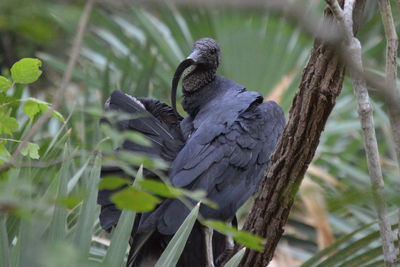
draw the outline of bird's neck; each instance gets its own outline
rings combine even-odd
[[[217,76],[214,74],[213,78],[206,83],[204,82],[197,83],[202,85],[195,90],[190,91],[185,89],[185,83],[184,85],[182,106],[187,113],[194,117],[195,117],[202,107],[203,107],[218,95],[221,88],[217,87],[218,80]]]
[[[184,75],[182,82],[184,92],[194,92],[199,90],[214,80],[216,76],[216,69],[203,69],[192,65]]]

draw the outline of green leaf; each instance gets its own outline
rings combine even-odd
[[[122,266],[124,259],[125,253],[127,249],[128,244],[136,214],[134,212],[127,210],[123,210],[117,225],[113,233],[110,246],[109,246],[104,262],[107,263],[111,266]],[[137,172],[135,180],[134,185],[139,181],[143,180],[143,167],[142,164]],[[115,178],[116,183],[121,182],[125,182],[128,180],[118,177],[104,178],[107,179],[111,179]],[[124,180],[122,181],[118,179]]]
[[[69,178],[68,184],[67,187],[67,192],[70,193],[77,184],[82,175],[86,169],[90,161],[90,158],[89,158],[80,169],[76,172],[72,178]]]
[[[85,196],[77,194],[79,195],[71,195],[64,197],[58,198],[56,202],[61,205],[66,207],[69,209],[71,209],[75,207],[83,200],[84,197]]]
[[[55,110],[54,110],[51,115],[51,116],[55,118],[61,122],[63,122],[64,124],[65,120],[65,119],[62,114]]]
[[[180,256],[184,248],[188,238],[197,219],[198,213],[199,213],[200,203],[198,203],[192,210],[173,237],[157,262],[155,266],[156,267],[172,266],[176,266]]]
[[[243,248],[237,252],[223,267],[235,267],[239,266],[239,264],[244,255],[245,251],[245,248]]]
[[[180,188],[174,187],[163,182],[149,179],[145,179],[138,182],[140,188],[145,190],[163,197],[172,198],[178,198],[184,196],[191,199],[195,200],[197,202],[201,202],[205,205],[207,205],[215,209],[218,208],[218,204],[206,198],[206,194],[204,191],[200,190],[191,191]]]
[[[0,134],[3,134],[1,133],[12,135],[12,132],[16,131],[18,128],[19,127],[18,123],[16,119],[12,117],[10,117],[4,114],[0,114]]]
[[[27,84],[35,82],[40,76],[43,73],[40,69],[42,63],[39,59],[33,58],[25,58],[20,60],[13,65],[11,69],[11,74],[12,78],[15,83]]]
[[[172,198],[178,198],[184,196],[191,199],[195,200],[197,202],[201,202],[205,205],[209,206],[215,209],[219,206],[214,202],[206,198],[206,194],[203,190],[198,190],[192,191],[174,187],[163,182],[149,179],[145,179],[138,182],[141,189],[145,190],[163,197]]]
[[[113,190],[125,185],[129,184],[130,182],[128,179],[120,177],[116,177],[110,176],[111,177],[106,177],[101,179],[98,186],[99,190],[105,189],[109,190]]]
[[[11,265],[10,252],[9,245],[7,229],[7,219],[6,215],[2,214],[0,217],[0,234],[2,237],[0,241],[0,265],[6,267],[12,266]]]
[[[4,96],[6,95],[0,95],[0,104],[6,104],[2,106],[8,105],[17,104],[19,101],[19,99],[14,97]]]
[[[375,231],[358,240],[354,242],[350,242],[347,246],[336,251],[332,255],[325,259],[317,265],[315,266],[322,266],[326,267],[331,266],[337,266],[338,263],[341,263],[352,257],[358,253],[360,251],[364,249],[370,244],[379,239],[380,235],[379,231]]]
[[[0,145],[0,164],[2,164],[8,160],[8,159],[12,157],[11,156],[9,152],[5,146],[1,144]]]
[[[81,255],[86,256],[88,252],[89,252],[92,234],[92,229],[99,212],[99,208],[96,202],[97,194],[97,186],[100,175],[101,169],[101,159],[98,155],[94,160],[94,164],[87,178],[87,190],[88,196],[83,202],[75,229],[74,238],[74,244],[77,249],[81,252]]]
[[[179,197],[183,195],[182,191],[178,188],[171,186],[159,181],[147,179],[145,179],[138,182],[141,188],[145,190],[161,196],[171,198],[175,198]]]
[[[371,226],[374,223],[370,223],[366,225],[365,225],[354,231],[341,237],[327,247],[315,254],[309,259],[301,265],[301,267],[305,267],[316,266],[318,261],[320,261],[324,259],[330,254],[337,250],[339,246],[350,240],[357,234]]]
[[[50,104],[44,101],[34,98],[28,98],[22,107],[22,109],[27,116],[32,119],[34,118],[36,114],[46,112],[49,108]],[[63,116],[58,112],[57,111],[53,111],[51,115],[53,117],[57,119],[62,122],[66,122]]]
[[[61,239],[65,239],[66,233],[66,227],[68,212],[64,206],[70,205],[64,200],[68,198],[67,187],[67,183],[69,178],[70,178],[68,169],[71,165],[72,161],[69,155],[69,148],[67,144],[65,144],[64,147],[63,155],[66,160],[63,161],[60,169],[56,178],[58,181],[58,191],[56,196],[58,204],[59,202],[63,206],[55,205],[51,223],[50,225],[49,234],[50,239],[54,240]]]
[[[11,88],[12,84],[8,79],[3,76],[0,76],[0,93],[3,92],[4,92],[10,88]]]
[[[218,231],[219,232],[232,237],[235,241],[242,245],[252,249],[254,250],[261,251],[263,248],[265,241],[261,237],[257,236],[245,231],[241,231],[220,221],[212,220],[206,220],[201,223],[212,228]]]
[[[102,124],[101,127],[104,132],[104,134],[111,138],[114,147],[119,147],[126,140],[128,140],[140,145],[145,146],[151,146],[151,142],[142,134],[137,132],[129,131],[119,132],[121,131],[112,128],[107,124]],[[130,120],[132,116],[125,118]],[[118,121],[122,118],[118,117]]]
[[[114,149],[122,145],[123,141],[123,137],[121,133],[118,131],[110,127],[112,126],[105,124],[104,123],[100,125],[100,127],[102,130],[105,136],[109,137],[111,140],[113,144],[113,147]]]
[[[342,266],[352,267],[363,266],[372,260],[380,260],[382,255],[382,246],[380,245],[376,247],[375,247],[364,252],[360,254],[356,254],[356,256],[348,261],[343,261]],[[382,265],[374,265],[377,266],[384,266]]]
[[[132,187],[130,187],[116,193],[111,196],[111,201],[116,204],[117,208],[130,210],[138,212],[144,212],[149,211],[154,209],[159,200],[157,197],[155,197],[148,193],[144,192]]]
[[[27,144],[21,152],[22,155],[25,156],[29,155],[30,158],[35,159],[39,159],[40,157],[39,152],[40,146],[34,143],[28,142]]]
[[[136,213],[128,210],[123,210],[119,219],[116,227],[112,234],[111,243],[108,249],[104,262],[111,266],[123,266],[124,257],[129,243],[129,238],[130,238],[133,225],[135,218]]]
[[[41,111],[40,107],[35,101],[31,101],[29,100],[25,102],[25,103],[22,107],[22,109],[27,116],[32,119],[33,119],[35,115]]]

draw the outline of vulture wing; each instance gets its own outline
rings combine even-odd
[[[219,114],[217,110],[210,110],[210,114],[200,114],[195,118],[204,116],[204,121],[193,121],[193,132],[171,166],[170,178],[172,185],[193,190],[201,189],[207,192],[208,198],[218,204],[218,210],[203,205],[200,211],[205,218],[217,218],[221,220],[231,220],[238,209],[254,192],[265,171],[270,157],[283,130],[285,122],[283,113],[280,107],[272,101],[262,102],[261,96],[252,92],[242,91],[244,95],[229,99],[225,94],[224,99],[244,100],[253,99],[252,103],[247,101],[247,107],[243,108],[245,101],[241,102],[242,106],[235,104],[230,105],[226,103],[225,108],[231,106],[236,108],[231,110],[225,109]],[[188,208],[178,200],[168,199],[161,204],[159,208],[143,218],[139,227],[139,231],[147,231],[152,228],[157,227],[162,234],[174,234],[189,212]]]

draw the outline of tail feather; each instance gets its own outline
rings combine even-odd
[[[120,149],[143,153],[150,157],[159,158],[171,163],[183,146],[185,141],[180,129],[180,123],[183,118],[175,114],[173,109],[167,105],[154,99],[132,97],[120,91],[114,91],[106,103],[105,107],[106,111],[112,110],[116,111],[120,111],[137,116],[135,118],[118,120],[115,122],[106,121],[114,127],[121,131],[129,130],[138,132],[144,135],[153,144],[149,147],[140,145],[129,141],[125,141]],[[174,235],[164,235],[160,233],[154,228],[147,231],[138,232],[139,224],[143,223],[151,225],[151,222],[157,218],[149,218],[152,216],[157,217],[157,212],[149,212],[151,213],[138,214],[136,217],[130,240],[131,249],[129,253],[127,267],[153,266],[159,258]],[[202,267],[206,265],[205,258],[205,246],[203,238],[202,227],[198,222],[196,222],[176,267],[192,266],[190,267]],[[110,196],[124,187],[113,190],[100,190],[98,196],[98,202],[101,206],[100,222],[103,229],[109,230],[116,225],[121,213],[110,200]],[[226,243],[225,236],[214,231],[213,238],[213,249],[215,259],[222,255],[226,247]],[[106,166],[102,168],[101,176],[117,175],[124,177],[129,177],[121,168],[113,166]],[[147,170],[144,170],[145,177],[151,177],[157,179],[156,175]],[[169,203],[164,201],[165,204]]]
[[[111,95],[106,104],[106,110],[112,110],[121,111],[130,114],[139,116],[136,118],[125,120],[120,120],[116,122],[117,128],[122,131],[129,130],[135,131],[141,133],[152,142],[152,147],[144,147],[128,141],[124,143],[123,148],[138,152],[143,152],[155,157],[160,157],[169,162],[175,159],[176,155],[183,145],[183,138],[179,126],[182,117],[176,116],[171,107],[163,103],[153,99],[143,98],[136,98],[128,95],[120,91],[116,90]]]
[[[168,162],[172,162],[184,143],[179,125],[182,118],[175,115],[172,108],[165,104],[156,100],[145,98],[136,98],[126,94],[116,89],[106,102],[105,107],[105,111],[120,111],[132,115],[133,119],[122,119],[115,122],[104,119],[101,121],[109,123],[120,131],[135,131],[142,134],[151,142],[151,146],[145,146],[126,140],[120,149],[141,153],[152,158],[160,158]],[[110,196],[114,193],[124,188],[124,186],[115,190],[100,190],[98,196],[98,204],[102,206],[100,217],[100,222],[103,229],[109,230],[117,224],[121,212],[115,206],[110,200]],[[113,175],[128,177],[121,168],[113,166],[104,166],[101,173],[101,177]],[[154,174],[144,169],[146,178],[157,178]]]

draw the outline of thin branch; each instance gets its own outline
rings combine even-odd
[[[372,109],[366,83],[364,77],[357,72],[350,70],[350,75],[352,80],[357,102],[357,108],[361,124],[364,134],[364,143],[368,166],[369,173],[371,181],[374,200],[376,206],[378,217],[378,222],[380,229],[380,235],[382,240],[385,266],[396,266],[396,252],[393,241],[394,241],[384,196],[384,185],[380,163],[379,154]],[[350,36],[346,36],[345,48],[347,51],[347,55],[351,55],[351,61],[356,65],[356,69],[363,72],[361,43],[353,35],[350,21],[352,20],[353,1],[346,1],[345,8],[346,11],[338,10],[336,6],[331,2],[338,2],[330,0],[326,0],[335,15],[345,28],[346,33],[352,32]]]
[[[390,0],[379,0],[379,7],[384,28],[387,42],[386,53],[386,88],[398,96],[399,94],[396,87],[397,73],[397,61],[398,39],[395,27],[390,4]],[[388,106],[393,138],[394,140],[398,166],[400,169],[400,116],[395,116],[398,112],[399,107]]]
[[[384,257],[386,266],[396,266],[396,251],[393,242],[393,236],[387,209],[384,197],[384,185],[380,163],[379,154],[371,105],[365,80],[362,77],[350,71],[357,102],[357,108],[361,123],[362,128],[364,132],[364,143],[367,159],[369,174],[371,181],[374,200],[378,215],[378,219],[383,247]],[[354,57],[357,57],[361,68],[361,45],[357,39],[353,39],[351,50],[353,53]]]
[[[397,61],[398,39],[392,13],[390,2],[389,0],[379,0],[379,7],[383,25],[384,26],[386,41],[387,39],[386,56],[386,86],[387,90],[391,91],[395,95],[399,95],[398,91],[396,87],[397,75]],[[398,106],[388,105],[390,123],[391,125],[391,132],[394,143],[395,156],[397,164],[398,174],[400,171],[400,115],[398,111],[399,107]],[[397,232],[398,241],[400,246],[400,227]],[[400,224],[400,208],[399,210],[399,226]],[[400,0],[398,0],[398,4],[400,5]]]
[[[90,16],[95,0],[87,0],[83,11],[80,18],[77,28],[77,32],[73,42],[71,54],[68,63],[67,68],[63,76],[60,86],[56,92],[54,101],[52,106],[48,110],[47,112],[40,116],[38,120],[34,123],[32,127],[24,137],[22,141],[18,146],[11,158],[8,162],[0,166],[0,172],[4,171],[14,166],[21,152],[27,144],[34,136],[51,115],[60,105],[64,95],[65,90],[70,82],[74,68],[76,64],[84,35]]]
[[[344,26],[346,25],[344,13],[337,0],[326,0],[326,1],[330,8],[332,12],[340,23],[340,24],[343,28],[343,29],[347,29],[347,27],[343,27]],[[346,32],[345,37],[347,38],[351,38],[352,34],[352,32],[348,33],[349,32]]]
[[[346,0],[344,4],[344,21],[343,26],[344,24],[346,34],[349,41],[354,35],[353,32],[353,16],[352,16],[355,4],[355,0]]]

